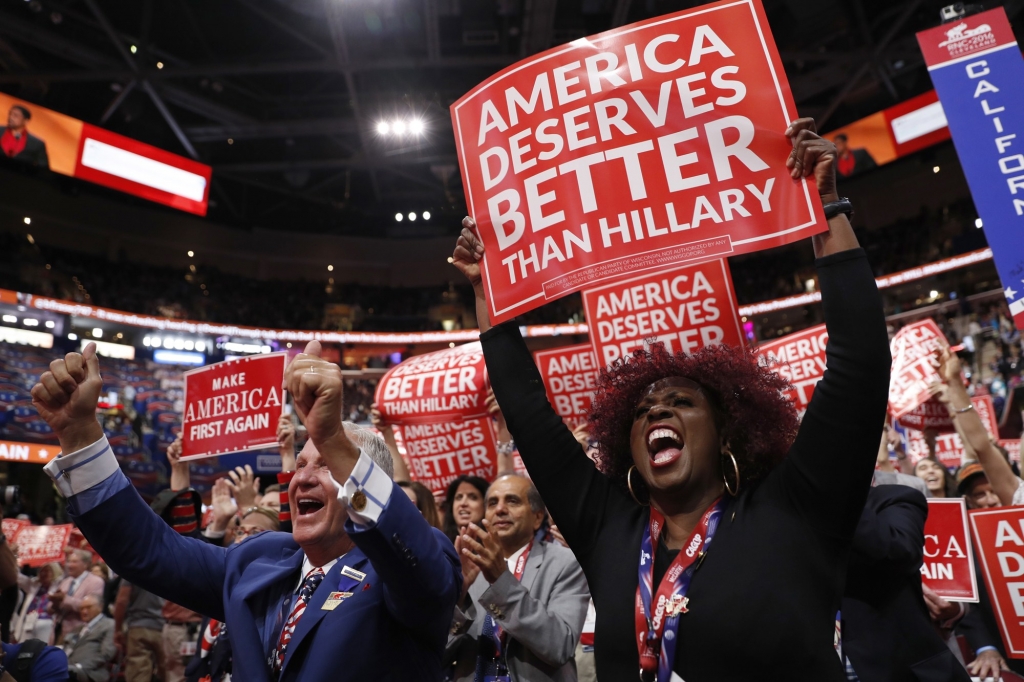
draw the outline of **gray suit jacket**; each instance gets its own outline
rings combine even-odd
[[[467,599],[456,611],[445,654],[445,667],[455,663],[455,681],[473,682],[481,631],[486,609],[508,634],[505,656],[511,679],[515,682],[577,682],[574,653],[581,634],[590,597],[585,577],[573,553],[558,543],[534,543],[520,583],[507,571],[491,586],[481,574],[470,587]]]
[[[114,642],[114,620],[104,615],[97,624],[82,636],[77,633],[72,634],[68,639],[74,639],[70,642],[65,640],[65,647],[68,652],[69,669],[72,673],[72,680],[77,673],[78,679],[90,682],[107,682],[110,678],[109,665],[116,653]]]

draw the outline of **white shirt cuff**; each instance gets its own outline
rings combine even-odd
[[[378,466],[372,460],[364,451],[360,450],[360,456],[349,477],[343,485],[331,478],[338,491],[338,498],[347,508],[349,518],[359,527],[368,528],[375,526],[390,498],[393,488],[393,482],[390,476]]]
[[[67,454],[62,453],[43,468],[53,480],[64,497],[68,498],[94,487],[119,471],[119,465],[105,436],[94,443],[78,451]]]

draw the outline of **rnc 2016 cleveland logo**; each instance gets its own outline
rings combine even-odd
[[[996,39],[989,24],[983,23],[976,27],[970,29],[968,23],[965,21],[945,31],[946,39],[938,44],[938,48],[946,47],[950,57],[954,57],[970,53],[996,45]]]

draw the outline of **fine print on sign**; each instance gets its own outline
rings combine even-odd
[[[1011,314],[1018,329],[1024,329],[1024,242],[1021,238],[1021,228],[1024,223],[1024,87],[1024,60],[1004,8],[998,7],[916,34],[938,96],[989,245]]]
[[[182,461],[277,446],[277,425],[282,411],[283,397],[282,386],[287,354],[282,352],[234,359],[184,372],[185,410],[182,422]]]
[[[758,355],[766,361],[771,369],[792,383],[792,388],[788,393],[789,398],[796,408],[801,419],[806,411],[817,383],[822,378],[826,365],[826,348],[828,340],[828,331],[824,324],[763,343],[757,349]]]
[[[436,496],[444,495],[448,484],[460,475],[471,475],[491,480],[496,476],[497,450],[495,437],[489,417],[459,421],[448,421],[437,423],[410,423],[401,428],[407,458],[413,479],[422,483]]]
[[[937,499],[928,499],[928,515],[924,530],[924,555],[921,569],[922,583],[932,589],[938,596],[951,601],[978,602],[979,598],[972,551],[970,545],[966,505],[963,498]]]
[[[590,408],[599,372],[599,366],[591,344],[581,344],[534,352],[534,358],[540,372],[549,400],[556,411],[571,429],[587,422],[586,416]]]
[[[971,510],[969,516],[974,544],[988,591],[996,621],[999,627],[1007,655],[1012,658],[1024,658],[1024,507],[1004,507],[995,509]]]
[[[787,244],[824,230],[826,225],[813,183],[792,180],[784,163],[793,147],[784,133],[797,112],[760,0],[723,1],[616,29],[554,48],[505,69],[472,90],[451,107],[467,201],[487,250],[482,267],[492,322],[499,323],[569,293],[629,275],[686,262],[700,262]]]
[[[480,342],[473,342],[409,358],[389,370],[379,382],[375,394],[375,402],[385,422],[393,425],[448,420],[472,419],[488,415],[486,400],[487,394],[486,367]]]
[[[938,352],[949,347],[948,342],[933,320],[927,319],[906,326],[899,330],[890,344],[892,359],[889,395],[889,412],[898,420],[932,397],[932,383],[939,379],[938,370]]]
[[[743,340],[731,278],[727,262],[722,259],[711,262],[678,267],[583,291],[583,300],[593,348],[600,363],[605,366],[654,340],[663,343],[670,353],[693,353],[706,346],[721,344],[742,346]]]

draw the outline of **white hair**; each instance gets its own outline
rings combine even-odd
[[[349,435],[358,447],[362,449],[390,478],[394,478],[394,465],[391,453],[383,438],[368,429],[346,420],[343,425]]]

